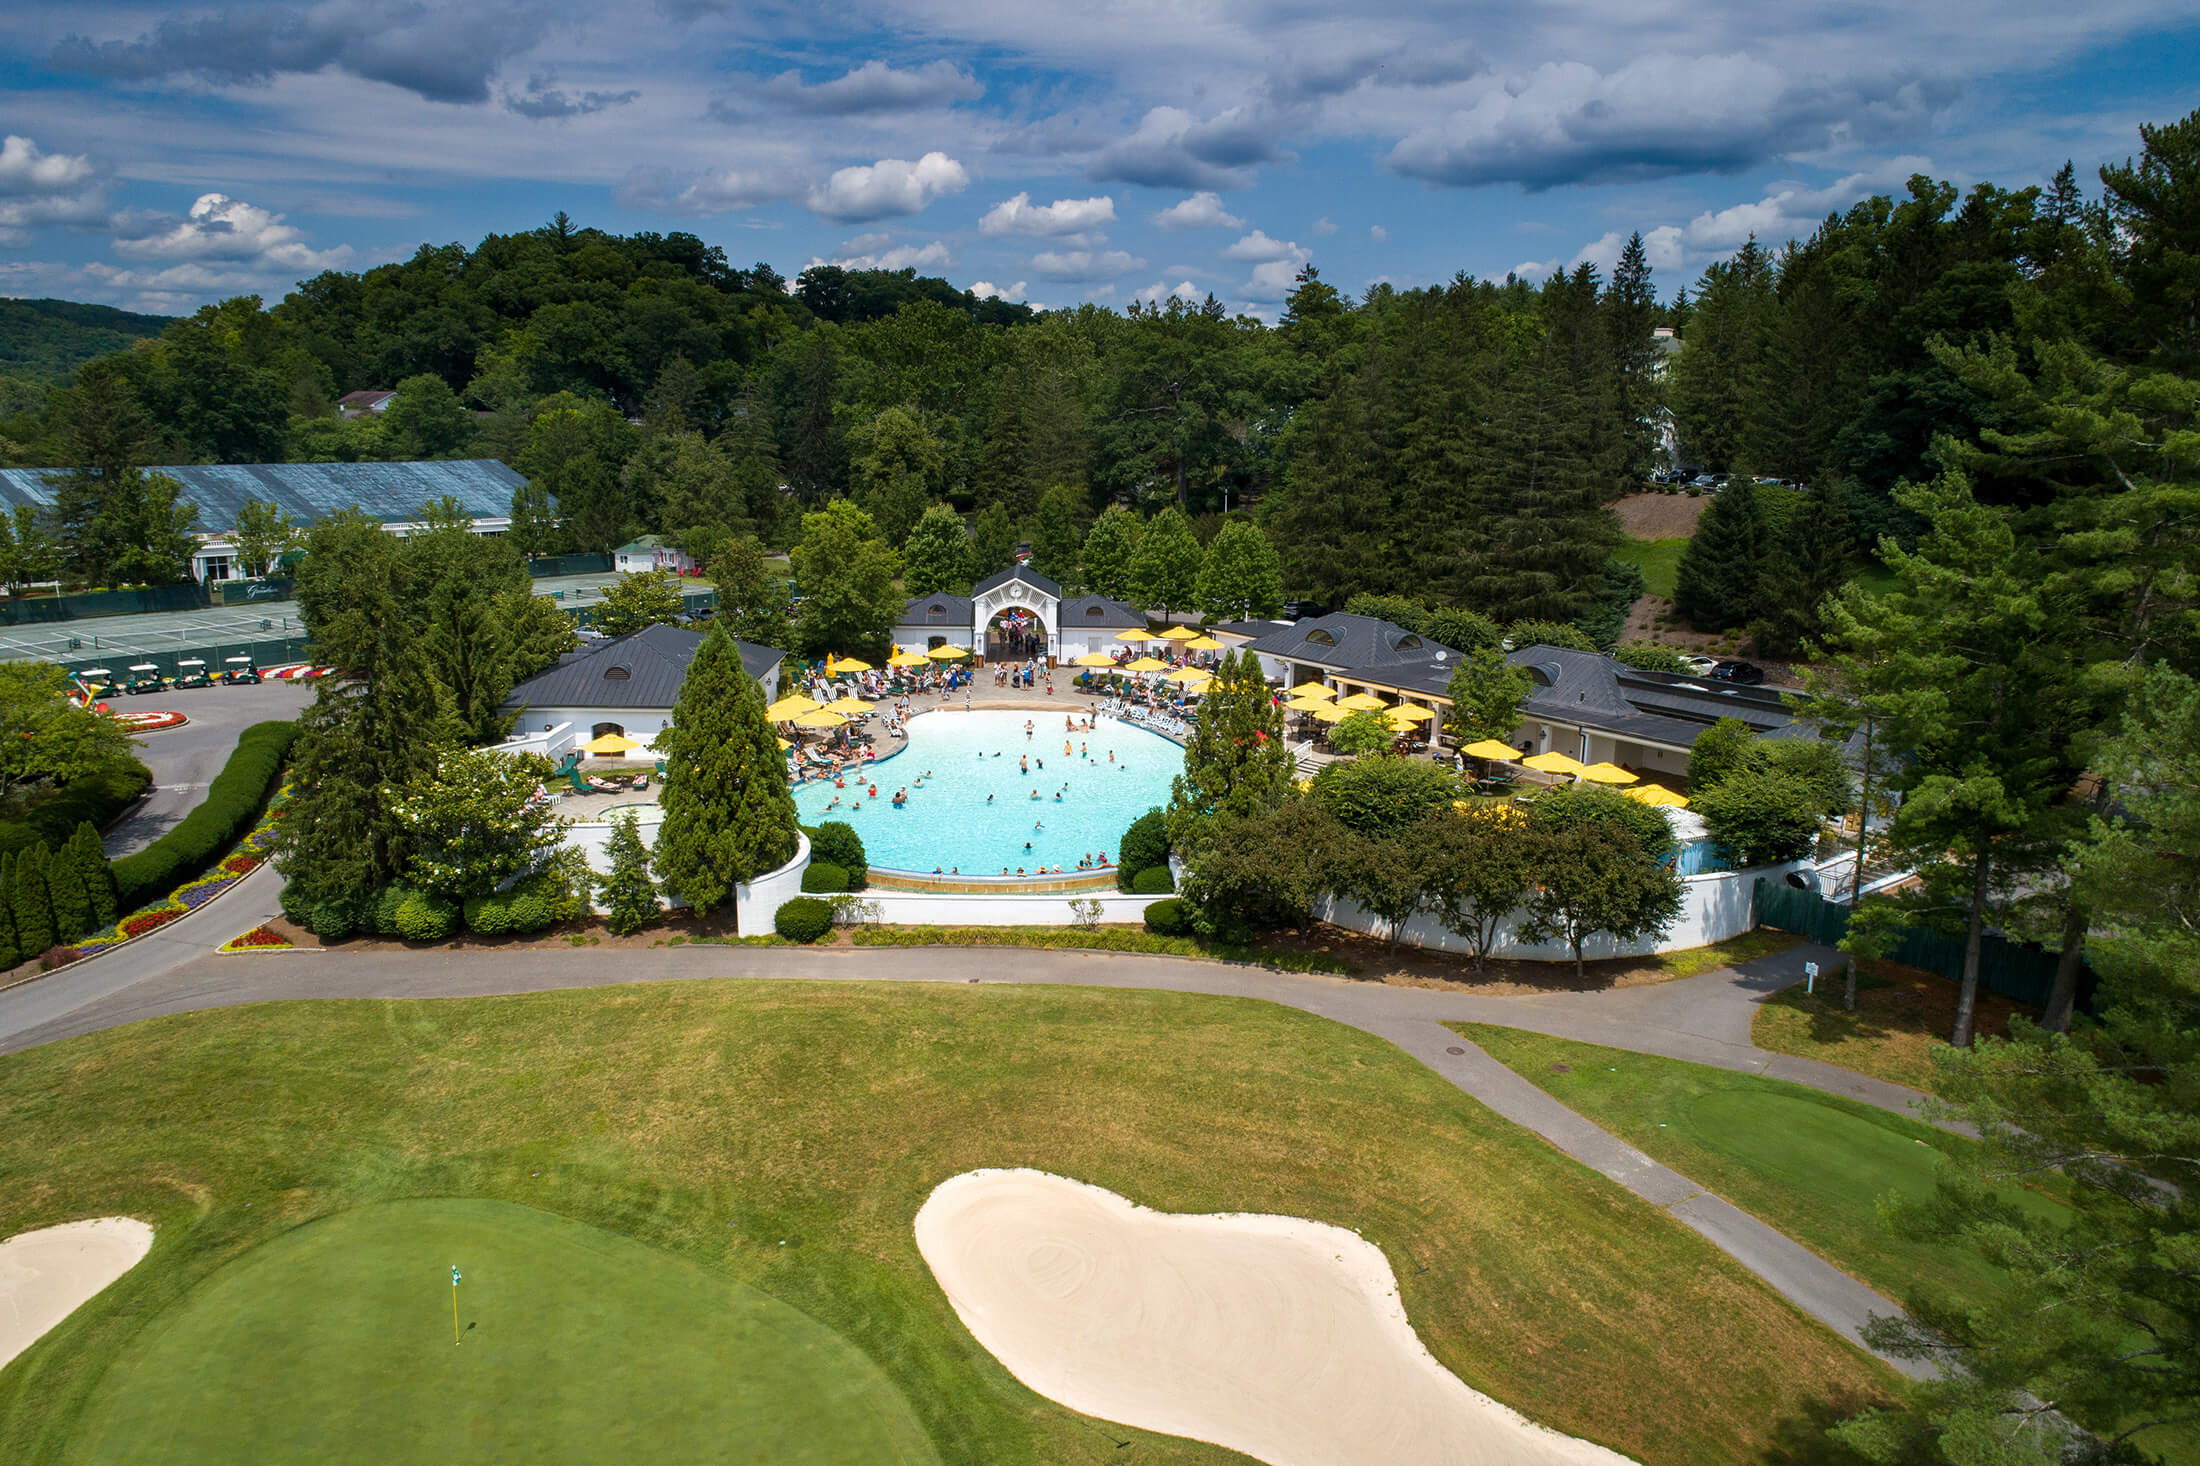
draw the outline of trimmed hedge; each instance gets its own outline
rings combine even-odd
[[[835,889],[862,890],[867,887],[868,861],[864,844],[852,824],[838,820],[823,822],[806,832],[811,839],[813,860],[842,868],[846,877],[845,887]]]
[[[802,892],[816,894],[833,894],[849,890],[849,873],[839,865],[822,861],[814,861],[804,869],[801,885]]]
[[[0,854],[13,854],[35,842],[57,847],[67,840],[81,823],[88,821],[101,831],[126,808],[143,795],[151,781],[150,771],[135,761],[127,767],[87,776],[65,785],[51,797],[12,819],[0,820]]]
[[[1138,872],[1132,884],[1132,894],[1143,895],[1168,895],[1175,889],[1172,871],[1164,864],[1150,867]]]
[[[803,896],[790,899],[777,908],[774,917],[774,930],[789,941],[805,944],[814,943],[831,929],[833,914],[831,903],[815,897]]]
[[[268,721],[246,728],[225,766],[210,784],[206,798],[173,828],[144,850],[115,862],[113,869],[121,908],[127,910],[163,894],[208,868],[254,825],[271,794],[297,729],[292,721]]]
[[[1188,935],[1191,931],[1190,912],[1182,899],[1173,897],[1150,903],[1144,910],[1144,922],[1149,932],[1166,937],[1179,937]]]
[[[563,888],[554,872],[542,871],[521,879],[508,890],[467,899],[462,910],[466,927],[477,934],[485,936],[532,933],[547,928],[557,919]]]
[[[459,906],[446,898],[424,891],[415,891],[398,905],[394,913],[396,934],[411,942],[434,942],[446,939],[457,930],[461,914]]]

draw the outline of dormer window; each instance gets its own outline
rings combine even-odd
[[[936,616],[946,614],[946,609],[943,603],[934,603],[928,609],[928,613]]]
[[[1317,629],[1308,632],[1304,640],[1309,643],[1324,646],[1335,646],[1335,637],[1325,630]]]
[[[1105,608],[1096,605],[1088,608],[1086,614],[1089,619],[1101,619],[1106,613]]]
[[[622,681],[629,680],[631,675],[629,668],[623,665],[616,665],[605,669],[603,676],[604,680],[611,681]]]
[[[1408,634],[1400,638],[1395,644],[1394,650],[1407,650],[1420,648],[1423,644],[1422,640],[1416,635]]]

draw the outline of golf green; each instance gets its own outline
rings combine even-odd
[[[539,1466],[568,1462],[931,1463],[938,1459],[899,1391],[865,1354],[802,1312],[761,1292],[624,1237],[518,1204],[481,1200],[416,1200],[368,1205],[304,1225],[242,1255],[170,1309],[101,1381],[72,1456],[87,1463],[354,1462],[381,1466],[482,1461]],[[461,1271],[455,1345],[450,1275]]]

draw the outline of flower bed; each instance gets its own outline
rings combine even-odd
[[[220,861],[213,871],[177,887],[165,899],[123,917],[114,928],[76,944],[77,950],[86,957],[153,931],[200,908],[244,878],[265,861],[265,842],[275,822],[282,816],[282,790],[256,826],[239,842],[237,849]],[[282,942],[273,932],[266,935]]]
[[[295,950],[294,944],[282,935],[265,925],[261,925],[224,943],[218,950],[223,953],[232,953],[256,951]]]
[[[185,908],[165,906],[142,911],[124,919],[118,924],[118,930],[124,938],[141,936],[186,914]]]
[[[165,730],[183,726],[189,721],[183,713],[173,712],[110,711],[110,716],[136,732]]]

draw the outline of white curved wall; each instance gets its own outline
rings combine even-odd
[[[734,898],[737,928],[743,935],[770,932],[776,907],[800,892],[802,876],[811,854],[809,839],[798,830],[796,853],[787,864],[748,883],[736,884]],[[608,818],[574,823],[567,831],[566,844],[582,851],[591,868],[599,875],[609,874],[608,843],[612,834],[612,821]],[[645,846],[653,851],[663,824],[663,807],[649,804],[633,806],[638,832]],[[683,905],[667,896],[668,905]]]

